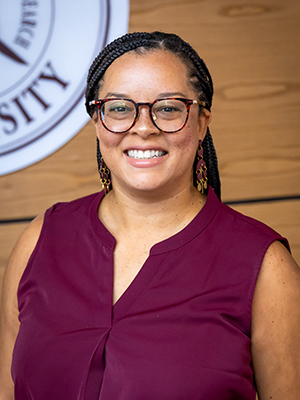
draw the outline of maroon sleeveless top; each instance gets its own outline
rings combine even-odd
[[[256,399],[250,349],[251,306],[256,281],[265,252],[273,240],[280,240],[287,244],[281,236],[263,224],[236,212],[219,202],[211,188],[206,204],[188,226],[172,237],[153,246],[149,256],[139,273],[116,304],[112,306],[114,238],[100,222],[97,212],[103,193],[94,194],[70,203],[60,203],[47,210],[40,238],[21,279],[18,295],[21,324],[13,355],[12,373],[15,384],[15,400],[250,400]]]

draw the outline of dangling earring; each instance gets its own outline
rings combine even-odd
[[[208,182],[207,173],[207,168],[205,162],[203,158],[203,151],[202,142],[200,139],[199,142],[197,152],[197,157],[196,155],[197,161],[196,169],[197,187],[198,191],[204,194],[204,192],[207,188],[207,180]]]
[[[100,182],[105,193],[106,194],[110,191],[111,187],[110,171],[108,167],[107,167],[101,154],[100,147],[100,143],[98,137],[97,139],[97,157],[98,169],[100,176]]]
[[[105,192],[106,195],[110,190],[111,181],[110,178],[110,171],[108,167],[106,165],[104,161],[102,156],[101,155],[100,162],[99,170],[100,176],[100,180],[102,187],[102,188]]]

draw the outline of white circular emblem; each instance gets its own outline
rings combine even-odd
[[[129,0],[73,0],[69,2],[60,0],[10,0],[1,5],[0,20],[1,31],[0,50],[0,175],[7,174],[33,164],[57,150],[68,141],[86,124],[89,119],[84,106],[84,94],[87,71],[93,59],[107,43],[127,32],[129,13]]]

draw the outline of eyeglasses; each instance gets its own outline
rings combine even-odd
[[[108,98],[104,99],[94,100],[89,102],[89,106],[97,106],[101,122],[106,129],[113,133],[123,133],[128,131],[136,124],[139,114],[139,107],[144,106],[149,107],[149,115],[154,125],[161,131],[168,133],[174,133],[183,129],[188,120],[190,108],[194,103],[204,107],[206,102],[181,98],[169,98],[155,99],[152,103],[146,102],[137,103],[131,99],[121,98]]]

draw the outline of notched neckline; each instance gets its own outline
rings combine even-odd
[[[207,199],[204,205],[194,218],[179,232],[164,240],[153,245],[150,250],[149,256],[160,254],[174,250],[184,245],[202,232],[209,224],[216,214],[221,204],[216,195],[211,187],[209,187]],[[99,206],[104,196],[104,191],[98,193],[91,205],[90,210],[90,220],[93,227],[94,231],[104,245],[113,251],[115,247],[116,241],[114,237],[104,225],[99,218],[98,213]]]

